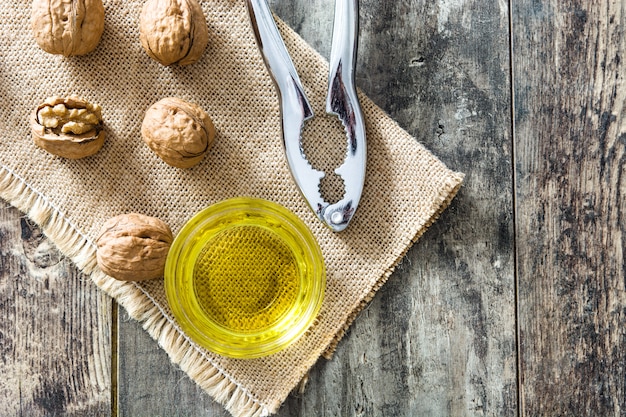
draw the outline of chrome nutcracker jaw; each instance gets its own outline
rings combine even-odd
[[[313,117],[313,112],[296,70],[279,32],[268,4],[266,0],[247,0],[251,23],[263,58],[278,91],[281,112],[283,141],[288,164],[294,180],[311,208],[322,222],[335,232],[344,230],[354,215],[361,196],[365,177],[366,159],[366,137],[364,121],[355,86],[355,73],[358,27],[358,0],[336,0],[335,5],[333,36],[330,58],[329,85],[326,101],[326,112],[337,116],[341,121],[347,134],[347,150],[345,160],[334,172],[344,180],[345,193],[339,201],[331,204],[324,200],[320,191],[320,182],[325,173],[313,168],[304,154],[301,136],[305,121]]]

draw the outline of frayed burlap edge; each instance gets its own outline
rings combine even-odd
[[[176,364],[197,384],[234,416],[243,417],[258,417],[267,416],[276,412],[281,404],[264,404],[221,369],[196,345],[185,335],[159,304],[136,283],[119,281],[107,276],[98,269],[96,258],[96,246],[84,235],[56,208],[42,194],[31,187],[18,175],[5,166],[0,165],[0,197],[22,212],[38,225],[46,236],[56,245],[63,255],[67,257],[84,273],[91,277],[95,284],[118,303],[126,309],[130,317],[140,322],[148,333],[168,354],[172,362]]]
[[[171,361],[179,366],[190,378],[233,415],[240,417],[261,417],[276,413],[282,403],[263,404],[248,391],[222,370],[196,345],[187,337],[157,302],[136,283],[119,281],[107,276],[97,268],[95,244],[77,230],[43,195],[32,188],[20,177],[5,166],[0,166],[0,197],[25,214],[40,227],[46,236],[84,273],[90,276],[94,283],[126,309],[130,317],[140,322],[148,333],[168,354]],[[463,174],[457,173],[448,179],[433,207],[433,212],[425,224],[418,228],[416,235],[407,244],[405,250],[387,270],[371,289],[369,293],[348,317],[341,329],[335,336],[323,354],[326,359],[331,358],[339,342],[358,315],[371,301],[377,292],[387,281],[410,248],[437,219],[449,205],[462,185]],[[297,388],[302,389],[307,379],[306,375]]]

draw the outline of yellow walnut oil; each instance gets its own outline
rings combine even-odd
[[[314,321],[321,307],[326,283],[325,268],[321,251],[312,233],[300,219],[284,207],[265,200],[241,197],[218,202],[196,214],[178,233],[170,249],[165,267],[165,286],[168,303],[177,322],[185,333],[199,345],[221,355],[244,359],[260,357],[280,351],[302,336]]]
[[[226,328],[244,332],[257,331],[267,327],[276,322],[288,312],[296,301],[299,283],[297,263],[290,248],[274,233],[256,226],[242,226],[227,229],[216,235],[206,244],[196,260],[193,277],[193,283],[198,304],[203,308],[206,315],[216,323]]]

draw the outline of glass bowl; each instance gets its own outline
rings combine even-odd
[[[325,268],[320,248],[311,232],[301,220],[287,209],[273,202],[252,198],[233,198],[210,206],[196,214],[178,233],[169,252],[165,269],[165,288],[168,302],[177,321],[185,333],[200,346],[224,356],[243,359],[256,358],[276,353],[293,343],[310,327],[318,313],[323,300],[326,281]]]

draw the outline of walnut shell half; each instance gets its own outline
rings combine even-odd
[[[93,155],[102,148],[105,138],[100,106],[77,97],[64,98],[55,96],[47,99],[35,109],[31,117],[31,127],[33,139],[36,145],[55,155],[72,159],[77,159]]]
[[[32,5],[31,18],[31,25],[34,37],[39,46],[48,53],[67,56],[84,55],[92,51],[97,47],[104,29],[104,9],[102,0],[34,0]]]
[[[189,168],[199,163],[212,145],[215,137],[215,128],[209,116],[198,105],[173,97],[169,97],[161,100],[151,106],[146,112],[141,129],[142,138],[147,145],[162,159],[169,165],[180,168]]]
[[[97,263],[101,270],[106,274],[119,280],[130,281],[139,281],[163,277],[167,255],[173,240],[173,236],[169,226],[160,219],[136,213],[117,215],[105,222],[96,241],[97,245]]]
[[[147,0],[144,5],[140,17],[140,40],[144,49],[151,58],[166,66],[174,64],[187,65],[196,62],[202,55],[208,43],[208,28],[202,8],[196,0]]]

